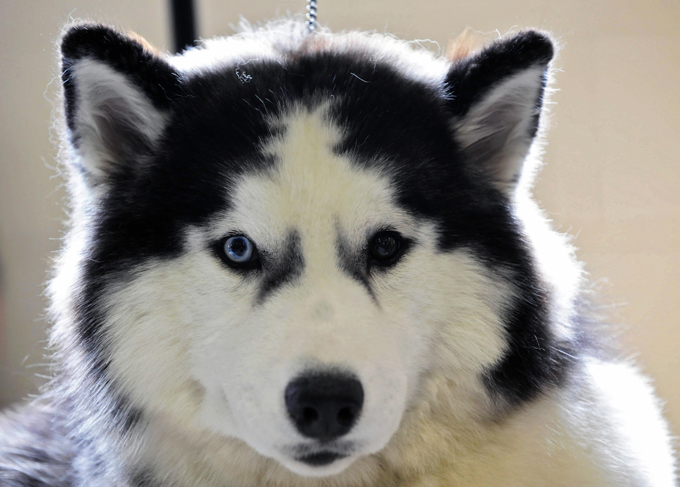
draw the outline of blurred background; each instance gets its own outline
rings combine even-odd
[[[574,235],[579,258],[585,261],[611,321],[621,324],[621,340],[654,382],[674,431],[680,433],[680,254],[680,3],[676,0],[521,0],[442,1],[438,0],[319,0],[319,22],[335,30],[356,29],[388,32],[407,39],[430,39],[429,47],[445,51],[448,41],[469,27],[487,41],[518,28],[535,27],[551,31],[563,48],[554,64],[558,68],[544,168],[538,178],[535,195],[558,229]],[[57,149],[50,123],[59,83],[55,42],[64,24],[72,19],[94,19],[135,31],[163,50],[172,50],[170,3],[164,0],[0,0],[0,296],[0,407],[34,394],[48,370],[43,350],[46,334],[44,283],[64,229],[65,194],[55,158]],[[254,22],[305,9],[305,0],[197,0],[196,18],[200,37],[230,34],[241,16]]]

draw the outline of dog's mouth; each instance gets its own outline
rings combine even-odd
[[[322,451],[320,452],[314,453],[302,456],[296,457],[296,460],[309,466],[316,467],[325,466],[329,465],[339,459],[346,457],[346,455],[331,451]]]
[[[339,460],[347,458],[356,450],[357,446],[354,442],[340,441],[323,444],[315,444],[297,445],[288,449],[288,453],[295,461],[310,467],[323,467],[328,466]]]

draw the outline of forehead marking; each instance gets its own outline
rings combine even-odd
[[[266,144],[262,151],[276,161],[270,172],[247,174],[241,177],[231,198],[233,204],[230,216],[232,222],[247,231],[263,249],[279,247],[291,229],[296,229],[295,247],[305,264],[295,267],[304,270],[303,279],[326,280],[339,273],[358,279],[356,269],[347,269],[348,252],[362,252],[372,229],[389,225],[398,227],[399,223],[410,219],[406,213],[395,204],[389,178],[381,170],[353,163],[348,155],[338,154],[334,149],[342,140],[342,131],[327,117],[328,105],[324,103],[311,111],[300,107],[292,109],[284,116],[272,122],[280,135]],[[363,275],[359,281],[371,293]],[[344,231],[341,239],[338,231],[341,227]]]

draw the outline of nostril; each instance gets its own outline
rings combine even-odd
[[[352,376],[338,373],[316,373],[299,377],[287,385],[284,395],[285,403],[290,417],[299,432],[305,436],[323,441],[328,441],[346,434],[351,430],[360,415],[363,404],[364,396],[363,388],[360,382]]]
[[[351,427],[351,426],[354,421],[355,415],[351,407],[346,407],[339,410],[337,416],[337,420],[340,425],[345,426]]]

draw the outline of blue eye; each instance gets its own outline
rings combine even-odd
[[[237,264],[245,264],[249,262],[253,255],[253,245],[248,238],[241,236],[235,236],[227,239],[224,245],[224,253],[228,259]]]
[[[226,237],[214,243],[213,248],[217,255],[225,264],[234,269],[239,270],[248,270],[260,268],[260,262],[258,250],[254,243],[248,237],[241,235],[234,235],[236,236]]]

